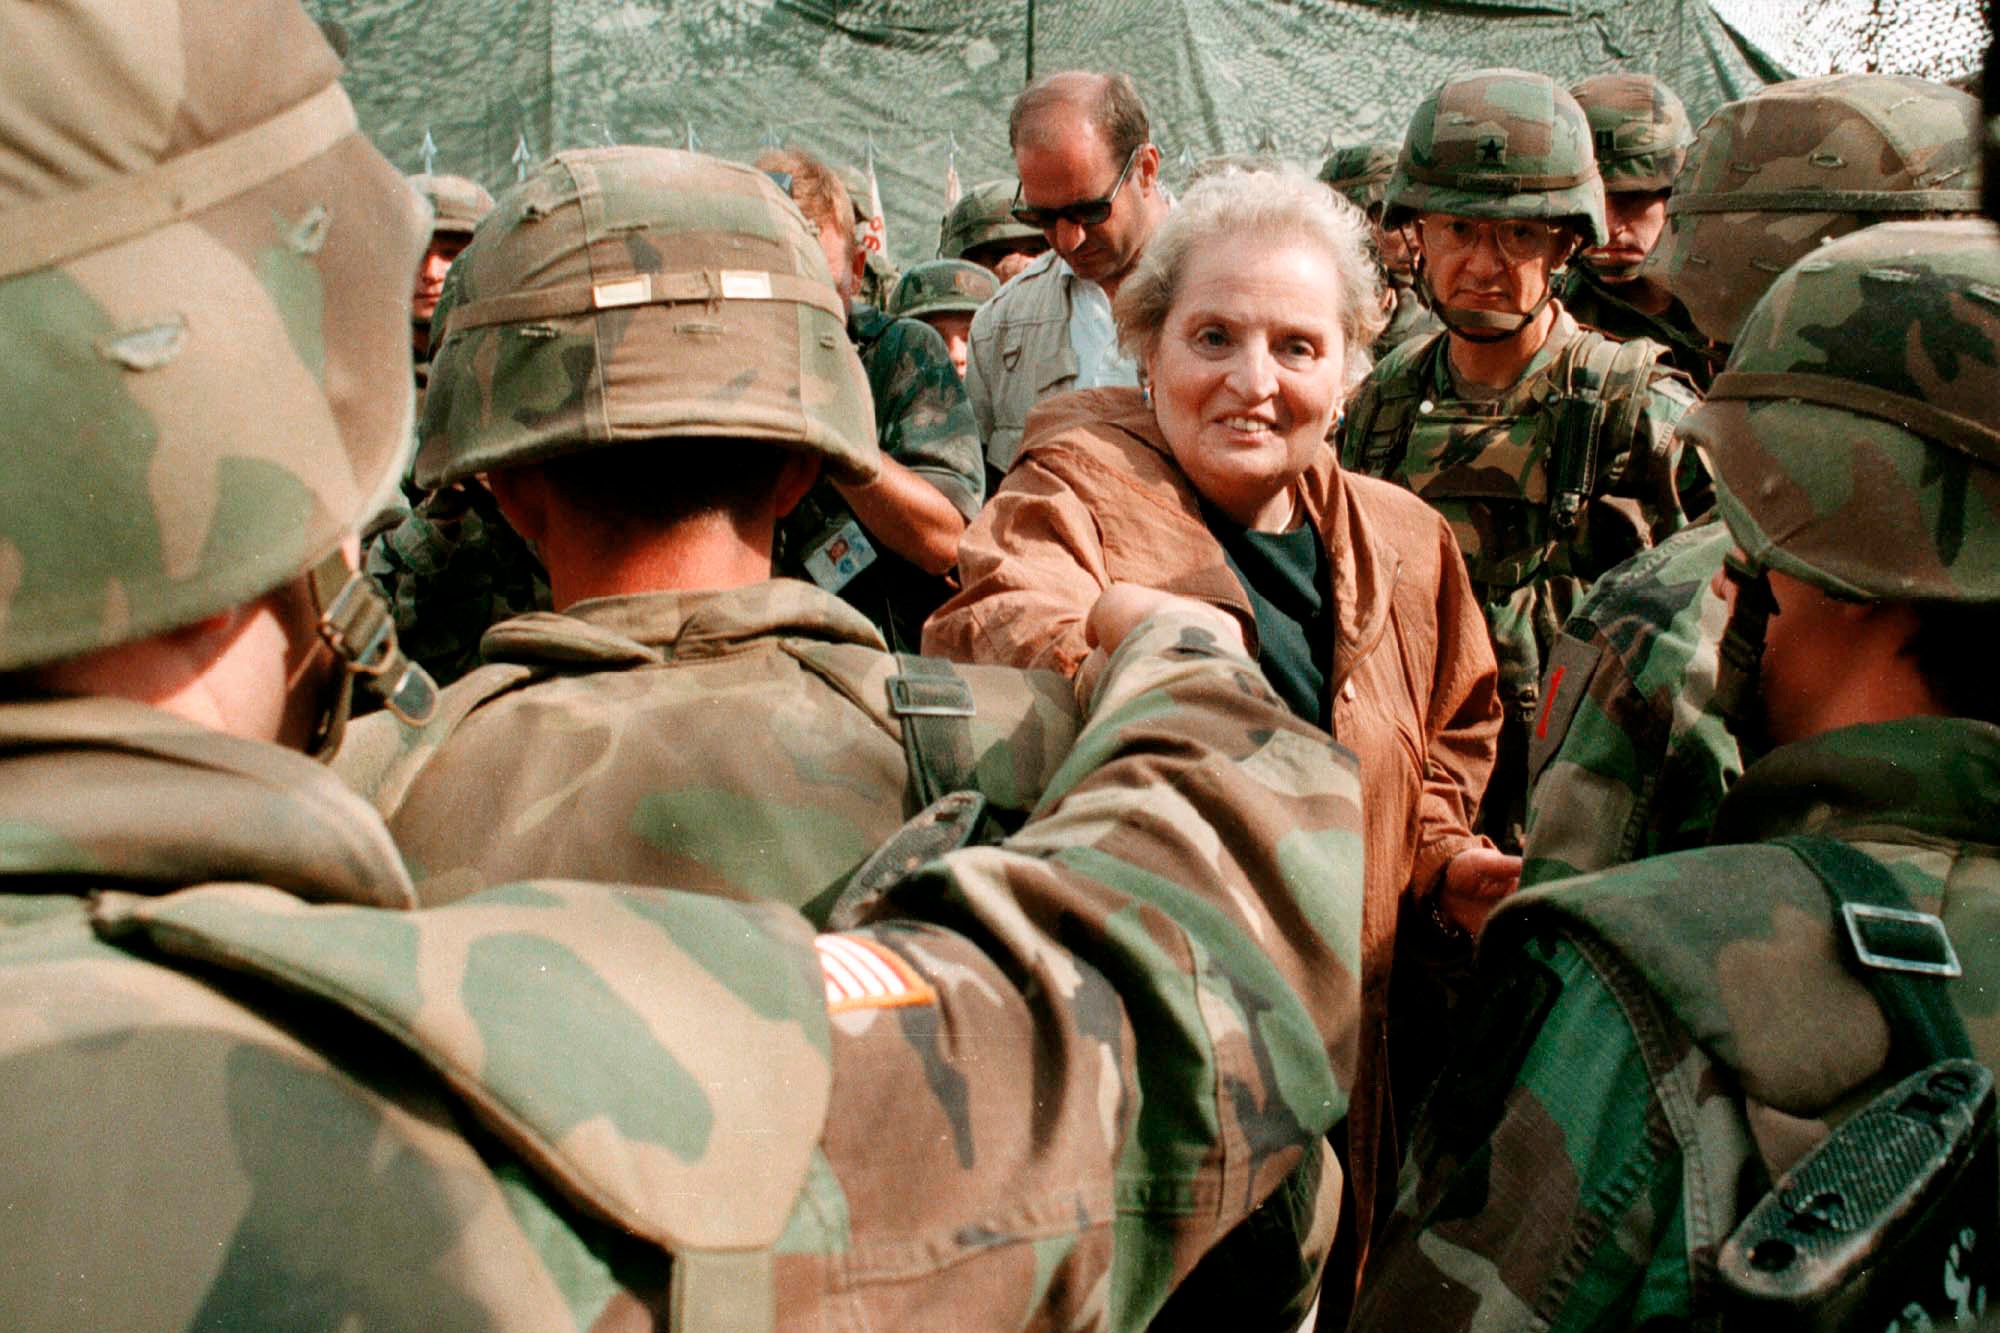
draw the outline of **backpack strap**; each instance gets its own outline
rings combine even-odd
[[[1562,352],[1550,375],[1557,392],[1552,407],[1555,417],[1550,460],[1550,513],[1559,531],[1574,530],[1596,491],[1604,460],[1624,457],[1633,446],[1657,361],[1668,349],[1651,339],[1637,338],[1621,342],[1584,327]]]
[[[975,752],[969,721],[977,713],[972,690],[946,659],[898,652],[899,673],[887,679],[888,707],[900,724],[909,782],[908,807],[912,814],[924,810],[946,794],[974,788]]]
[[[1804,861],[1832,899],[1838,916],[1835,932],[1842,945],[1843,961],[1867,986],[1888,1020],[1891,1032],[1891,1071],[1909,1073],[1946,1058],[1976,1058],[1967,1034],[1943,984],[1963,972],[1941,918],[1916,910],[1896,879],[1881,864],[1852,847],[1825,835],[1799,835],[1777,840]]]
[[[1443,332],[1436,332],[1397,347],[1387,354],[1357,391],[1347,410],[1340,461],[1342,468],[1379,478],[1390,478],[1407,454],[1409,435],[1428,377],[1431,356],[1443,346]]]

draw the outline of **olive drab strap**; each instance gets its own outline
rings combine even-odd
[[[1612,340],[1586,328],[1564,349],[1550,373],[1557,392],[1551,407],[1555,418],[1549,461],[1551,518],[1558,530],[1567,534],[1576,528],[1596,490],[1603,459],[1621,457],[1633,446],[1656,362],[1668,349],[1650,339]],[[1627,466],[1656,466],[1651,458]]]
[[[1907,894],[1882,864],[1844,843],[1822,835],[1799,835],[1777,840],[1804,861],[1833,900],[1837,912],[1836,931],[1845,964],[1865,983],[1888,1020],[1892,1036],[1891,1074],[1908,1074],[1945,1058],[1975,1058],[1969,1038],[1943,984],[1962,975],[1962,969],[1943,922],[1935,915],[1915,910]]]
[[[969,721],[977,713],[971,688],[944,659],[899,652],[896,656],[902,673],[888,678],[887,687],[890,711],[900,723],[909,781],[909,808],[912,814],[923,810],[948,793],[974,788],[975,753]]]
[[[1439,330],[1415,343],[1392,349],[1357,392],[1347,411],[1341,467],[1377,478],[1391,478],[1405,457],[1412,426],[1429,379],[1430,357],[1443,351],[1445,334]],[[1413,373],[1404,373],[1404,367],[1415,365]]]

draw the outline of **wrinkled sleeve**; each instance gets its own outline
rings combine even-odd
[[[1481,607],[1473,595],[1461,553],[1449,527],[1438,522],[1437,646],[1425,723],[1428,740],[1411,881],[1417,893],[1427,893],[1450,860],[1469,847],[1491,844],[1472,832],[1472,823],[1494,763],[1501,717],[1498,676]]]
[[[1008,1322],[1143,1327],[1195,1262],[1305,1160],[1345,1108],[1354,1060],[1362,873],[1358,782],[1352,757],[1290,714],[1243,657],[1217,651],[1207,633],[1167,615],[1136,629],[1099,679],[1089,724],[1031,822],[1001,846],[958,851],[898,884],[844,940],[865,942],[905,962],[923,987],[923,1001],[878,1007],[832,1005],[835,1085],[824,1149],[843,1201],[843,1244],[882,1263],[917,1246],[965,1248],[952,1299]],[[869,1296],[885,1326],[942,1327],[957,1323],[948,1309],[922,1307],[926,1292],[886,1285]],[[898,1151],[881,1151],[890,1124]]]
[[[881,359],[880,372],[871,364],[871,389],[875,395],[879,441],[884,452],[929,482],[969,521],[979,510],[985,497],[985,474],[978,432],[964,386],[960,382],[942,337],[930,326],[916,320],[896,320],[886,337],[894,340]]]
[[[1681,1196],[1681,1157],[1652,1089],[1640,1046],[1617,998],[1579,950],[1567,941],[1532,941],[1500,972],[1425,1111],[1402,1174],[1396,1210],[1373,1248],[1350,1331],[1642,1327],[1654,1316],[1684,1316],[1689,1307]]]
[[[967,368],[964,385],[983,459],[990,445],[994,429],[993,385],[997,382],[999,367],[994,362],[997,350],[991,301],[976,314],[968,337]]]
[[[961,539],[959,558],[960,591],[935,612],[924,627],[923,651],[961,661],[1050,668],[1072,676],[1089,652],[1083,628],[1089,611],[1110,583],[1100,530],[1087,502],[1058,463],[1039,453],[1021,457]]]

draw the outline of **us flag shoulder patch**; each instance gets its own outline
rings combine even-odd
[[[820,934],[814,939],[830,1013],[862,1009],[935,1004],[937,994],[909,964],[887,948],[863,938],[845,934]]]

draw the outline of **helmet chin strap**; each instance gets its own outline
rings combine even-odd
[[[1719,649],[1719,664],[1712,705],[1737,741],[1746,764],[1772,749],[1760,692],[1761,665],[1769,618],[1778,608],[1765,570],[1753,567],[1732,552],[1725,565],[1725,575],[1735,587],[1735,598]]]

